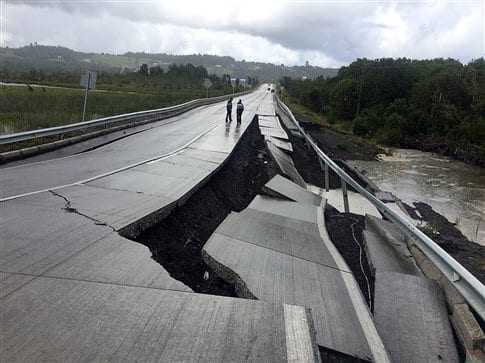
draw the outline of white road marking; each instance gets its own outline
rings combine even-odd
[[[310,329],[310,324],[308,320],[307,312],[305,308],[301,306],[284,304],[284,313],[287,355],[287,361],[293,363],[316,362],[320,362],[320,357],[315,344],[312,341]]]

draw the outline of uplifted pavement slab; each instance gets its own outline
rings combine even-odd
[[[166,215],[177,205],[181,205],[220,168],[233,150],[241,135],[237,132],[243,132],[248,125],[246,122],[243,126],[236,127],[228,125],[231,135],[225,135],[223,125],[216,128],[206,136],[185,149],[169,157],[143,164],[90,182],[85,185],[100,189],[126,192],[127,196],[121,196],[120,200],[131,198],[133,202],[125,204],[128,211],[133,212],[134,218],[113,222],[110,217],[102,216],[112,225],[119,229],[127,226],[135,221],[148,216],[152,213],[157,213],[160,217]],[[139,204],[135,199],[141,201],[145,198],[153,199]],[[133,197],[133,193],[138,194],[138,198]],[[141,211],[137,210],[137,206],[142,207]],[[106,202],[107,206],[114,202]],[[124,208],[120,206],[122,214]],[[108,196],[111,192],[105,192]]]
[[[380,235],[370,231],[364,230],[363,232],[365,244],[365,249],[369,264],[374,273],[377,272],[397,272],[405,274],[417,275],[421,275],[419,269],[412,258],[401,255],[392,244],[394,242],[383,239]]]
[[[279,148],[290,153],[293,152],[293,148],[292,144],[288,141],[287,141],[270,136],[264,136],[264,140],[272,143]]]
[[[258,115],[258,123],[260,127],[279,128],[281,129],[281,125],[279,123],[277,116],[264,116]]]
[[[249,243],[275,251],[334,268],[338,267],[323,243],[320,238],[318,228],[315,224],[295,220],[265,212],[262,212],[250,209],[247,209],[240,213],[231,213],[217,229],[215,233],[224,236]]]
[[[88,183],[89,185],[112,189],[123,190],[171,198],[178,199],[200,184],[208,177],[214,173],[227,157],[226,153],[213,152],[204,150],[186,149],[178,153],[167,158],[147,163]]]
[[[283,129],[275,128],[262,127],[261,126],[260,131],[263,136],[268,136],[278,138],[285,140],[288,140],[288,136],[286,132]]]
[[[423,276],[420,270],[417,266],[411,253],[407,247],[405,239],[400,236],[399,231],[396,231],[392,223],[372,216],[366,215],[366,229],[363,231],[364,235],[366,254],[372,269],[378,272],[396,272],[409,274],[419,276]]]
[[[363,215],[368,214],[377,217],[381,217],[381,214],[373,204],[363,196],[358,193],[349,190],[347,191],[348,195],[349,207],[351,213]],[[344,205],[342,191],[341,189],[332,189],[323,194],[329,204],[336,208],[340,212],[344,212]]]
[[[263,187],[263,191],[267,194],[277,197],[283,198],[294,201],[299,203],[312,205],[317,206],[321,205],[322,198],[308,191],[297,184],[280,175],[276,175]]]
[[[282,173],[290,179],[295,183],[304,188],[306,188],[306,182],[299,173],[296,168],[290,156],[288,155],[274,144],[270,142],[266,141],[266,145],[273,159],[278,165]]]
[[[300,221],[317,224],[317,209],[307,205],[263,195],[257,195],[248,206],[248,209],[254,209],[262,212],[266,212]]]
[[[277,362],[318,362],[319,358],[311,329],[311,316],[309,311],[299,306],[277,305],[256,301],[189,293],[49,278],[38,278],[30,284],[29,288],[23,288],[1,301],[2,319],[0,354],[5,361],[18,362],[33,360],[54,362],[73,361],[151,361],[174,362],[233,362],[254,361]]]
[[[340,270],[315,263],[293,256],[223,235],[215,232],[203,248],[203,256],[205,260],[221,277],[237,285],[240,291],[246,291],[249,297],[253,296],[260,300],[274,304],[292,304],[305,306],[311,309],[317,335],[317,341],[319,345],[350,355],[370,360],[372,356],[365,334],[356,315],[355,309],[351,302]]]
[[[391,356],[393,362],[458,362],[457,352],[442,293],[438,285],[430,280],[406,274],[391,272],[377,272],[375,283],[375,297],[374,314],[377,328]]]
[[[151,254],[148,248],[136,242],[128,240],[113,232],[113,233],[91,245],[71,258],[46,272],[43,276],[64,278],[142,287],[147,287],[192,292],[189,287],[171,277],[163,267],[151,258]]]
[[[290,119],[285,113],[281,112],[282,113],[278,113],[278,115],[281,120],[287,129],[291,131],[292,134],[295,134],[294,133],[300,136],[301,137],[302,136],[299,131],[298,128]]]
[[[190,145],[191,149],[203,150],[215,152],[219,152],[229,154],[233,149],[249,125],[251,120],[243,121],[241,125],[238,125],[234,120],[232,123],[222,124],[215,128],[202,138]]]
[[[264,138],[265,140],[270,142],[276,146],[281,149],[289,152],[293,152],[293,148],[291,143],[287,141],[282,140],[274,137],[269,136],[265,136]]]

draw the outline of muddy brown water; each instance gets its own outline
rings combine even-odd
[[[485,246],[485,169],[460,162],[433,153],[402,149],[392,149],[392,156],[380,156],[380,161],[364,161],[356,160],[348,162],[353,166],[365,171],[367,176],[383,190],[390,191],[409,204],[420,201],[429,204],[436,211],[444,216],[451,222],[456,223],[457,228],[470,240]]]

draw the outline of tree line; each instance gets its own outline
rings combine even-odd
[[[395,59],[386,58],[377,60],[359,59],[340,69],[337,76],[330,79],[318,78],[314,80],[298,80],[284,78],[280,81],[288,94],[305,106],[316,112],[324,114],[330,123],[341,122],[350,126],[355,134],[374,139],[378,142],[392,146],[427,148],[433,151],[440,151],[472,162],[485,163],[485,62],[483,58],[472,61],[467,64],[451,59],[415,60],[404,58]]]
[[[206,68],[202,66],[196,66],[189,64],[170,64],[166,70],[159,65],[149,66],[143,63],[138,70],[120,73],[115,73],[103,71],[99,71],[97,75],[97,88],[110,90],[139,91],[150,93],[165,93],[171,90],[192,90],[204,88],[204,80],[209,79],[211,84],[211,90],[215,90],[217,94],[232,92],[231,76],[227,74],[220,76],[209,74]],[[3,68],[0,72],[0,79],[3,81],[25,83],[54,85],[72,87],[80,87],[80,78],[84,71],[60,71],[48,72],[38,69],[32,69],[28,71],[13,71]],[[254,87],[258,82],[256,78],[247,77],[245,86]],[[235,84],[236,92],[244,89],[243,85],[237,78]]]

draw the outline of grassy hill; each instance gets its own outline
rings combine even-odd
[[[338,69],[309,66],[292,66],[276,65],[269,63],[238,61],[231,57],[227,56],[203,55],[199,54],[187,55],[180,55],[137,53],[130,52],[119,55],[78,52],[64,47],[34,45],[17,48],[0,48],[0,71],[23,72],[34,70],[48,72],[80,72],[87,69],[114,73],[135,71],[144,63],[150,66],[158,65],[165,69],[171,64],[183,64],[190,63],[196,66],[204,66],[210,74],[222,75],[227,73],[233,77],[244,78],[248,76],[262,80],[277,80],[284,76],[299,79],[303,77],[314,78],[319,76],[332,77],[337,74]]]

